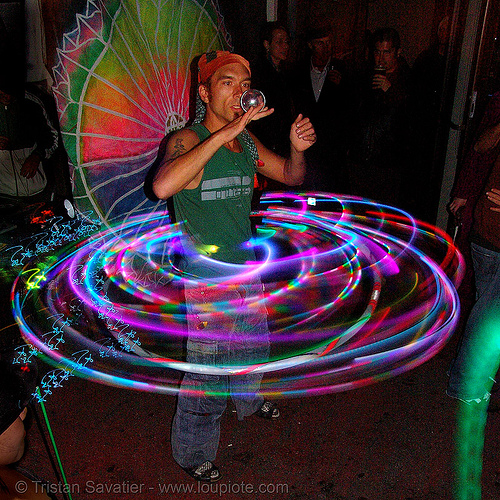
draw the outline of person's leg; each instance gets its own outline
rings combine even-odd
[[[453,484],[453,500],[481,500],[481,483],[484,440],[484,434],[487,417],[488,400],[473,401],[469,403],[458,400],[457,405],[457,423],[454,435],[455,448],[454,453],[454,464],[455,472]]]
[[[482,454],[484,445],[484,436],[491,388],[493,384],[493,378],[498,370],[500,358],[500,302],[499,291],[496,298],[492,298],[488,308],[484,308],[481,316],[477,315],[474,325],[474,339],[466,344],[465,348],[461,349],[462,354],[460,370],[454,372],[455,377],[452,387],[453,392],[449,394],[458,398],[457,424],[455,434],[455,461],[454,500],[481,500],[481,494]],[[467,353],[474,358],[466,358]],[[473,352],[474,347],[479,350]]]
[[[225,377],[198,374],[186,373],[182,381],[177,403],[177,409],[172,423],[171,442],[173,458],[182,468],[194,468],[207,461],[214,461],[217,453],[220,435],[220,419],[227,405],[225,396],[219,397],[207,396],[206,392],[214,392],[223,394],[227,391]],[[192,350],[188,352],[188,362],[198,363],[200,359]],[[204,355],[204,364],[208,359]]]
[[[457,500],[481,500],[482,453],[484,444],[484,434],[491,389],[500,361],[500,254],[473,244],[472,249],[477,292],[477,300],[468,319],[459,350],[451,370],[447,394],[458,399],[457,425],[455,433],[455,470],[453,498]]]
[[[467,401],[488,398],[500,358],[500,331],[491,321],[492,317],[498,314],[500,298],[500,253],[483,248],[473,243],[472,248],[477,294],[477,300],[469,316],[457,355],[451,368],[447,394],[453,397]]]
[[[220,434],[220,419],[226,407],[227,376],[198,373],[186,373],[182,381],[172,428],[171,440],[173,457],[179,465],[185,468],[193,468],[207,461],[213,461],[216,457]],[[231,316],[213,314],[213,304],[224,303],[235,298],[226,292],[215,287],[207,288],[186,288],[185,292],[187,311],[188,334],[187,349],[187,363],[212,367],[227,363],[227,344],[222,337],[227,328],[231,328]]]
[[[267,311],[263,303],[263,288],[259,281],[255,283],[242,286],[240,292],[240,305],[235,321],[234,330],[231,335],[230,358],[232,365],[242,366],[255,365],[267,362],[269,358],[269,333],[267,321]],[[245,375],[229,377],[229,382],[231,397],[236,407],[239,420],[258,411],[264,403],[264,398],[259,392],[263,374],[250,373]]]

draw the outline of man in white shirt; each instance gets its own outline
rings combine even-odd
[[[307,34],[306,38],[310,56],[307,60],[299,64],[296,70],[293,83],[295,87],[294,96],[297,111],[311,117],[318,135],[318,140],[314,147],[307,151],[308,171],[304,185],[306,189],[341,193],[347,191],[347,186],[344,178],[345,148],[346,140],[344,139],[346,120],[348,116],[347,107],[349,100],[343,76],[344,68],[343,62],[332,57],[331,28],[328,26],[311,29]]]
[[[311,82],[316,102],[318,102],[324,83],[326,78],[333,83],[337,85],[341,83],[342,75],[338,68],[333,64],[331,55],[332,49],[330,36],[328,32],[320,31],[313,36],[317,37],[308,42],[308,46],[311,51]]]

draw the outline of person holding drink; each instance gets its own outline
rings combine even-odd
[[[409,66],[401,56],[401,44],[398,32],[392,28],[382,28],[373,33],[371,49],[371,68],[360,78],[358,103],[356,109],[354,133],[349,152],[349,178],[353,194],[375,200],[385,204],[399,206],[403,205],[402,186],[408,169],[409,131],[408,99],[409,95]]]

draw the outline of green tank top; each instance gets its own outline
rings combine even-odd
[[[249,151],[239,135],[238,139],[243,151],[237,154],[224,147],[220,148],[206,165],[199,186],[193,189],[185,189],[174,195],[173,198],[176,220],[183,223],[185,232],[189,235],[198,252],[218,261],[240,264],[255,260],[255,254],[252,248],[247,247],[246,243],[252,236],[250,220],[251,203],[256,166]],[[211,134],[201,123],[188,127],[197,134],[200,141],[207,139]],[[208,271],[200,275],[213,274]],[[201,274],[198,268],[195,274]]]

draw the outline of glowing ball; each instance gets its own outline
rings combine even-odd
[[[240,99],[240,104],[243,110],[246,112],[252,107],[256,107],[261,105],[265,105],[266,102],[264,94],[260,91],[255,89],[249,89],[243,93]]]

